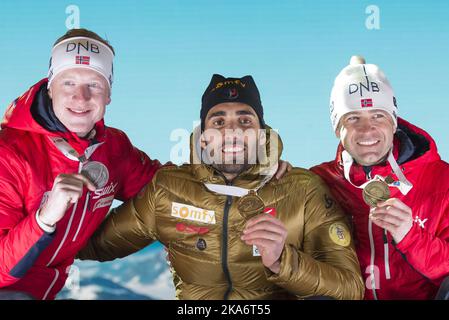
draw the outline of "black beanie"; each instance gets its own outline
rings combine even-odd
[[[220,103],[233,102],[238,102],[246,104],[253,108],[259,119],[261,127],[265,127],[263,116],[263,109],[258,89],[251,75],[240,78],[226,78],[218,74],[214,74],[209,84],[202,97],[202,105],[200,115],[202,132],[204,129],[206,116],[211,108]]]

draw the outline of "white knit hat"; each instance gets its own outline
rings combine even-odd
[[[362,110],[377,109],[383,110],[390,114],[393,120],[395,127],[397,127],[397,115],[398,111],[396,101],[392,87],[382,71],[379,67],[373,64],[365,64],[364,58],[360,56],[352,56],[350,62],[350,64],[343,69],[336,78],[332,90],[330,100],[330,112],[331,120],[334,132],[337,128],[340,120],[342,116],[350,112]]]

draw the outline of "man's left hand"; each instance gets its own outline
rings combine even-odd
[[[412,211],[410,207],[409,207],[400,200],[396,198],[391,198],[384,202],[378,203],[377,207],[370,212],[370,218],[374,224],[387,230],[392,236],[395,242],[398,243],[402,240],[411,229],[413,224]]]

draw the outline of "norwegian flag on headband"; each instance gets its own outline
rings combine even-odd
[[[90,65],[90,57],[88,56],[76,56],[75,63],[77,64]]]
[[[361,99],[361,106],[362,108],[369,107],[373,107],[373,104],[372,99]]]

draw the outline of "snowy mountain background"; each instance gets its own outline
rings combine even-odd
[[[172,278],[166,258],[166,253],[163,246],[159,243],[154,243],[148,247],[134,254],[122,259],[117,259],[111,262],[105,262],[101,263],[93,261],[84,261],[76,260],[72,268],[67,282],[64,288],[57,297],[57,299],[98,300],[136,300],[159,299],[169,300],[175,298],[175,290],[173,285]]]

